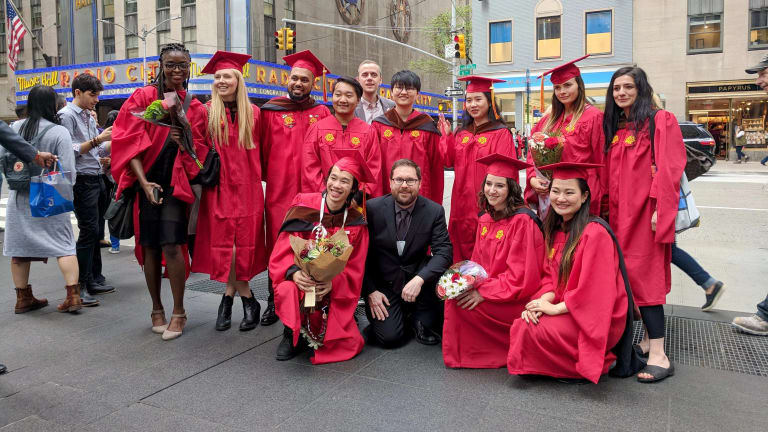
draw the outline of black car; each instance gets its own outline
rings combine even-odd
[[[703,152],[714,162],[715,158],[715,141],[712,135],[707,130],[704,125],[698,124],[693,122],[685,121],[679,123],[685,144],[693,148]]]

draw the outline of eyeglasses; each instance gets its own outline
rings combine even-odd
[[[413,186],[420,180],[411,178],[406,179],[400,178],[395,178],[391,180],[397,185],[400,186],[404,183],[408,186]]]
[[[181,63],[164,63],[162,68],[170,70],[177,69],[181,71],[186,71],[189,69],[190,65],[189,63],[185,62]]]
[[[408,87],[396,86],[392,88],[393,92],[395,92],[399,93],[404,91],[409,92],[416,92],[416,88],[414,87]]]

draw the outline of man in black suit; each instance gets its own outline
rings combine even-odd
[[[445,214],[442,206],[426,198],[419,196],[421,173],[419,166],[411,160],[401,159],[393,164],[390,174],[391,194],[367,201],[367,216],[369,235],[369,247],[363,284],[367,315],[371,324],[368,330],[369,340],[387,348],[401,346],[409,334],[406,325],[411,324],[416,340],[422,344],[433,345],[439,343],[442,323],[442,304],[435,294],[435,285],[438,279],[452,263],[453,252],[447,229]]]

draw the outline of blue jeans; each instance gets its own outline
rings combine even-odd
[[[699,265],[697,261],[686,252],[676,246],[676,242],[673,242],[672,247],[672,263],[683,271],[692,279],[705,290],[714,283],[717,281]],[[766,312],[768,312],[768,303],[766,303]]]
[[[762,302],[757,305],[757,310],[756,314],[763,319],[768,321],[768,296],[766,296],[766,299]]]
[[[761,164],[765,164],[768,163],[768,156],[767,156],[761,160]]]
[[[121,240],[117,237],[115,237],[110,234],[111,247],[115,250],[119,250],[120,243],[118,242]]]
[[[742,150],[743,146],[735,146],[735,148],[737,156],[737,160],[740,160],[745,156]]]

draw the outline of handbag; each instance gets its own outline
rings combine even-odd
[[[9,190],[22,191],[28,191],[30,188],[30,183],[32,175],[30,164],[23,161],[14,154],[10,152],[5,152],[0,162],[3,168],[3,174],[6,178]],[[47,132],[55,125],[51,124],[46,127],[33,138],[31,145],[36,148],[38,143]]]
[[[129,239],[135,235],[134,226],[133,211],[136,191],[135,187],[131,187],[124,190],[119,198],[116,200],[113,192],[111,201],[104,215],[104,219],[108,221],[108,225],[110,234],[122,240]]]
[[[691,191],[689,186],[689,182],[685,172],[683,172],[680,182],[680,186],[679,191],[680,195],[677,214],[675,221],[675,232],[680,233],[690,228],[697,227],[700,225],[700,214],[697,208]],[[655,130],[655,118],[656,110],[649,119],[649,133],[651,144],[651,152],[652,164],[655,173],[656,164],[655,157],[655,146],[654,142]]]
[[[714,160],[705,153],[686,144],[686,153],[687,161],[685,169],[685,173],[689,181],[691,181],[709,171],[709,169],[714,165]]]
[[[48,217],[72,211],[74,210],[73,201],[74,197],[73,190],[73,186],[70,180],[65,176],[60,163],[57,162],[58,171],[50,171],[46,168],[41,175],[31,177],[29,186],[30,190],[29,200],[31,215],[34,217]]]
[[[215,148],[215,144],[213,144],[206,157],[203,168],[199,172],[190,182],[192,184],[198,184],[204,187],[213,187],[218,185],[219,181],[221,166],[221,162],[220,157]]]

